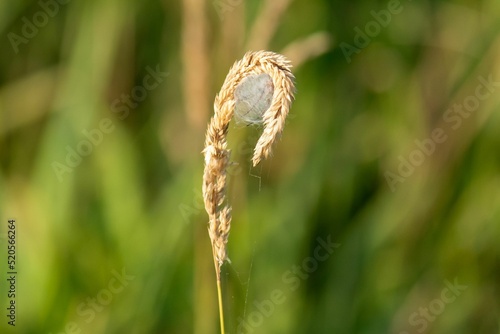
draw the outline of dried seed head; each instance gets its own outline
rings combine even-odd
[[[227,147],[227,135],[230,121],[235,113],[240,122],[248,124],[263,124],[262,134],[256,144],[252,161],[254,166],[271,154],[273,144],[281,134],[294,96],[294,77],[291,71],[291,64],[284,56],[268,51],[249,52],[231,68],[214,103],[214,113],[207,130],[204,150],[205,164],[203,183],[203,193],[205,208],[209,216],[209,231],[217,277],[220,281],[220,267],[227,258],[227,244],[231,222],[231,208],[226,199],[226,184],[227,168],[230,163],[230,152]]]

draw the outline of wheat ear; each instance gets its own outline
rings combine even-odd
[[[208,126],[204,148],[205,166],[203,180],[203,193],[205,208],[209,217],[208,231],[211,240],[214,263],[216,272],[221,320],[221,328],[223,333],[223,326],[222,305],[220,287],[220,278],[221,266],[228,256],[226,247],[230,229],[231,217],[231,208],[225,199],[227,171],[231,152],[227,148],[227,136],[229,124],[233,116],[236,103],[235,90],[244,79],[253,75],[268,74],[272,82],[272,99],[268,108],[262,114],[263,132],[256,145],[252,161],[254,166],[271,154],[273,144],[282,132],[294,95],[294,77],[291,71],[291,64],[284,56],[270,51],[247,52],[243,58],[232,66],[214,102],[214,115]]]

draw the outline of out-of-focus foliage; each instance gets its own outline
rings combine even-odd
[[[232,156],[228,196],[234,210],[229,246],[230,264],[223,266],[227,333],[500,333],[500,227],[500,3],[496,0],[470,1],[331,1],[327,0],[261,1],[98,1],[26,0],[0,2],[0,233],[0,333],[215,333],[219,331],[214,272],[201,194],[202,154],[205,127],[211,114],[212,101],[232,63],[249,49],[264,48],[283,53],[295,62],[297,94],[283,137],[275,148],[273,158],[252,169],[248,160],[261,129],[234,124],[230,129]],[[17,327],[7,325],[7,219],[17,220]]]

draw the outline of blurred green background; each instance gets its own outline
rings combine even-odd
[[[233,223],[228,247],[231,263],[223,267],[226,333],[500,333],[500,83],[500,1],[424,1],[238,0],[92,1],[20,0],[0,2],[0,205],[1,333],[219,333],[214,271],[201,194],[204,131],[212,113],[213,99],[231,65],[248,50],[268,49],[285,54],[293,62],[297,93],[282,139],[275,145],[273,158],[252,169],[249,160],[261,129],[233,124],[229,139],[235,164],[230,171],[228,198],[233,207]],[[7,220],[14,218],[17,224],[16,327],[8,326]],[[318,257],[318,238],[338,244],[330,255]]]

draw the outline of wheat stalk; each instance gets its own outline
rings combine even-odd
[[[227,256],[227,251],[226,247],[231,223],[231,208],[225,199],[227,171],[231,152],[227,149],[227,136],[229,124],[233,116],[238,99],[235,93],[238,87],[245,85],[242,81],[254,80],[257,75],[267,74],[271,80],[267,86],[272,90],[272,99],[267,107],[260,106],[261,110],[252,110],[262,114],[263,132],[256,145],[252,161],[254,167],[263,159],[268,157],[272,151],[272,145],[282,132],[294,95],[294,77],[291,71],[291,64],[284,56],[270,51],[247,52],[243,58],[232,66],[214,102],[214,115],[210,122],[207,130],[204,150],[205,162],[203,181],[203,195],[205,207],[209,217],[208,230],[211,242],[214,262],[216,273],[221,321],[221,329],[224,334],[223,313],[221,297],[220,279],[221,267]],[[265,91],[260,93],[265,95]]]

